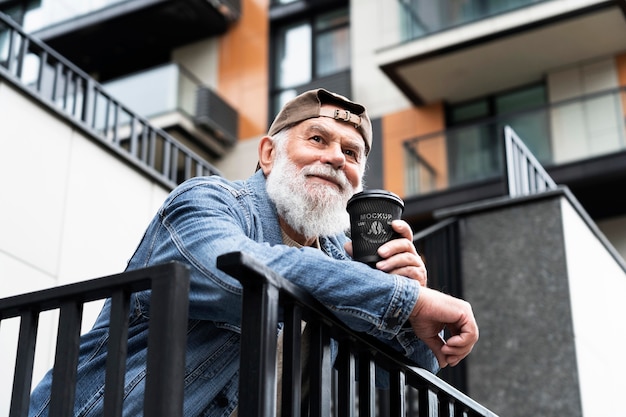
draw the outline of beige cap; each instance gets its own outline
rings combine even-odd
[[[353,124],[362,136],[365,142],[366,148],[366,156],[369,152],[372,144],[372,129],[371,122],[364,106],[349,100],[345,97],[320,88],[302,93],[286,103],[276,117],[268,130],[268,135],[272,136],[282,130],[305,120],[318,117],[329,117],[347,123]],[[322,104],[330,104],[336,106],[344,110],[334,109],[322,108]]]

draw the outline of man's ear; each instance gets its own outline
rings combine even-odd
[[[259,164],[263,172],[266,176],[270,173],[273,165],[275,153],[275,147],[273,142],[270,136],[264,136],[260,141],[258,146]]]

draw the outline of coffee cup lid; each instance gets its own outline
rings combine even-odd
[[[381,189],[371,189],[359,192],[353,195],[348,201],[347,206],[348,207],[353,203],[358,200],[366,198],[380,198],[390,200],[397,204],[404,210],[404,202],[400,197],[393,193],[389,191]]]

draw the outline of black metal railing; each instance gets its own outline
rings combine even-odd
[[[214,174],[221,175],[215,167],[161,129],[151,126],[149,122],[106,93],[102,86],[73,64],[39,40],[27,34],[5,14],[0,13],[0,73],[51,107],[112,149],[172,188],[189,177]]]
[[[460,298],[464,298],[462,280],[460,236],[458,219],[453,217],[441,221],[426,229],[414,234],[413,241],[428,270],[428,286],[450,295]],[[442,369],[438,375],[442,379],[463,392],[467,392],[466,362],[462,361],[459,365]]]
[[[276,416],[276,351],[277,345],[276,330],[279,319],[279,304],[283,307],[284,337],[281,410],[283,416],[304,416],[299,404],[303,396],[301,386],[301,320],[305,321],[310,333],[308,411],[309,416],[405,416],[408,411],[420,416],[495,416],[495,414],[426,370],[407,365],[402,356],[373,338],[352,331],[336,319],[334,315],[306,293],[251,257],[241,252],[235,252],[218,257],[218,267],[239,280],[243,286],[243,297],[239,415],[271,417]],[[389,387],[385,401],[378,397],[375,381],[375,367],[388,371]],[[331,339],[338,343],[338,352],[333,371],[331,353]],[[337,377],[337,402],[333,403],[332,381],[334,372]],[[386,409],[379,409],[382,403]]]
[[[111,297],[112,301],[104,398],[104,415],[111,417],[122,416],[122,409],[130,299],[130,293],[151,289],[151,306],[148,339],[147,372],[144,405],[144,416],[182,417],[183,409],[184,369],[188,310],[189,270],[181,264],[171,263],[11,297],[0,300],[0,320],[20,317],[20,325],[9,417],[24,417],[28,415],[33,369],[36,337],[40,313],[45,311],[59,310],[59,320],[49,413],[50,417],[73,416],[80,330],[84,303]]]

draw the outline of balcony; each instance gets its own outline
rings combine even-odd
[[[211,89],[179,65],[170,63],[102,84],[104,89],[138,114],[150,120],[152,124],[168,132],[209,158],[221,157],[238,139],[238,113]]]
[[[507,114],[478,123],[467,124],[405,141],[405,193],[408,197],[405,215],[421,219],[433,210],[486,198],[504,195],[504,154],[502,137],[503,127],[508,124],[516,131],[539,161],[557,182],[568,185],[593,218],[609,216],[622,205],[610,199],[614,191],[626,177],[623,167],[626,162],[626,149],[624,105],[626,98],[626,89],[622,88],[579,97],[518,113]]]
[[[93,7],[88,1],[81,7],[74,5],[70,16],[56,17],[60,12],[57,5],[45,5],[29,13],[38,13],[37,19],[30,19],[47,22],[45,26],[34,26],[29,23],[29,15],[26,16],[25,28],[88,73],[97,73],[101,82],[169,61],[171,51],[175,48],[205,38],[223,34],[233,22],[237,21],[241,13],[240,0],[232,0],[213,2],[202,0],[181,1],[177,0],[108,0]]]
[[[155,127],[124,104],[106,92],[103,86],[45,44],[29,35],[9,18],[0,12],[0,76],[63,117],[67,119],[98,142],[137,168],[170,188],[193,176],[221,174],[207,159],[205,155],[201,155],[181,141],[163,130]],[[198,108],[207,112],[214,109],[219,100],[203,92],[197,96],[204,100]],[[199,117],[198,124],[208,123]]]
[[[381,25],[381,43],[376,56],[377,64],[414,104],[419,105],[444,100],[454,102],[492,93],[539,80],[550,70],[602,56],[611,56],[626,49],[626,29],[623,8],[618,1],[591,0],[572,2],[555,0],[549,1],[536,1],[528,0],[489,2],[474,0],[463,2],[449,0],[437,2],[398,0]]]

